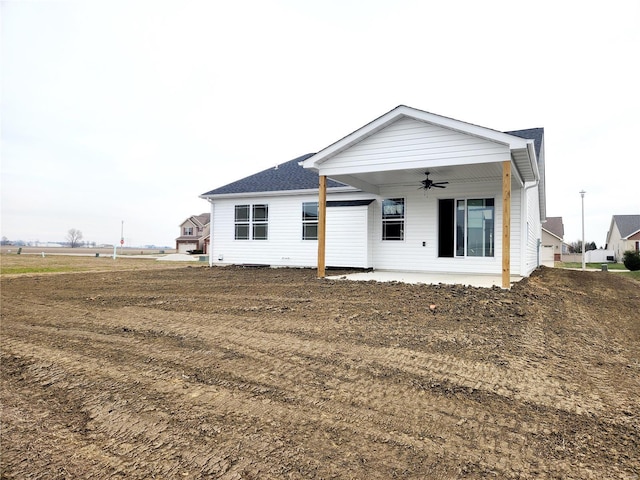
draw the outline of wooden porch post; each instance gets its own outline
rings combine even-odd
[[[317,273],[318,278],[325,278],[325,257],[326,235],[326,176],[320,175],[319,178],[319,200],[318,223],[318,250]]]
[[[502,162],[502,201],[503,205],[502,212],[502,229],[503,233],[502,238],[502,288],[510,288],[510,236],[511,192],[511,160]]]

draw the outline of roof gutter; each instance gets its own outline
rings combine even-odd
[[[236,198],[257,197],[288,196],[292,196],[304,194],[308,194],[317,195],[319,189],[315,188],[314,189],[292,190],[267,191],[257,192],[252,192],[230,193],[224,194],[200,195],[199,198],[211,201],[219,199],[231,199]],[[360,190],[351,186],[345,186],[343,187],[331,187],[327,188],[327,192],[355,192]]]
[[[535,151],[535,146],[533,140],[527,140],[527,149],[532,166],[532,168],[536,182],[540,182],[540,172],[538,166],[537,157]]]

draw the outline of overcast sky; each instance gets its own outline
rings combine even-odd
[[[69,228],[81,229],[87,242],[118,243],[123,220],[126,245],[173,245],[183,219],[210,209],[200,194],[306,153],[318,151],[400,104],[502,131],[545,127],[548,216],[563,216],[567,242],[581,238],[581,189],[585,190],[586,239],[602,246],[613,214],[640,214],[639,155],[636,145],[640,135],[640,1],[505,1],[355,0],[142,1],[102,2],[2,2],[2,155],[1,234],[12,240],[64,241]]]

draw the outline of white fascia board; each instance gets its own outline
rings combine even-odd
[[[379,195],[379,187],[375,185],[369,183],[351,175],[343,175],[341,176],[337,176],[331,177],[334,179],[342,183],[346,183],[359,190],[372,194]]]
[[[519,137],[483,127],[401,105],[371,122],[317,153],[303,162],[304,168],[313,168],[318,169],[321,164],[333,156],[366,138],[402,117],[407,117],[459,132],[506,145],[511,149],[525,149],[529,140]]]
[[[312,194],[317,194],[320,189],[305,189],[303,190],[291,190],[277,191],[255,192],[247,192],[227,194],[201,195],[198,198],[206,199],[213,201],[217,199],[222,199],[254,197],[265,197],[288,196],[292,196]],[[346,186],[344,187],[333,187],[327,188],[327,193],[355,192],[360,190],[350,186]]]
[[[512,162],[518,171],[523,181],[527,182],[529,181],[533,181],[537,183],[540,181],[540,175],[536,159],[533,143],[527,144],[526,144],[524,149],[512,150]]]
[[[628,240],[631,237],[639,233],[640,233],[640,230],[638,230],[636,231],[631,233],[625,237],[624,236],[624,240]]]
[[[536,181],[540,181],[540,174],[538,166],[537,157],[535,151],[535,146],[533,140],[527,140],[527,148],[532,167]]]

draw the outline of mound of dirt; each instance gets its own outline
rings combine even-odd
[[[0,474],[1,479],[36,478],[223,478],[227,479],[334,478],[637,478],[640,474],[640,284],[611,273],[542,269],[507,291],[457,286],[318,280],[313,270],[189,267],[179,268],[2,278],[2,355]]]

